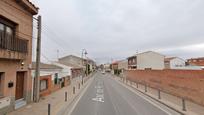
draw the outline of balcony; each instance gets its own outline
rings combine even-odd
[[[19,38],[20,37],[15,37],[12,35],[6,34],[2,31],[0,31],[0,58],[7,59],[25,59],[28,51],[28,40],[24,40]]]

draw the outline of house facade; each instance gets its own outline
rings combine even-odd
[[[32,44],[33,22],[33,15],[36,15],[38,12],[38,8],[33,5],[32,3],[27,0],[0,0],[0,114],[4,114],[22,106],[19,105],[24,105],[31,102],[32,82],[31,72],[29,69],[31,66]]]
[[[121,74],[120,73],[118,67],[119,61],[116,61],[112,63],[111,66],[111,73],[117,75]]]
[[[169,57],[164,59],[165,69],[177,69],[182,68],[186,66],[186,61],[185,60],[178,57]]]
[[[122,60],[118,62],[118,69],[120,70],[124,70],[128,69],[128,60]]]
[[[68,85],[70,81],[70,77],[69,75],[63,76],[62,77],[63,70],[62,72],[63,68],[62,67],[54,65],[55,64],[50,64],[40,63],[40,95],[41,97],[44,96],[48,95],[53,92],[59,89]],[[32,66],[32,76],[33,80],[32,80],[34,83],[35,75],[35,67],[36,65],[33,61]],[[34,85],[31,87],[33,87],[32,89],[34,90]]]
[[[85,76],[83,75],[88,74],[92,72],[93,72],[96,67],[96,65],[94,61],[90,59],[86,59],[82,58],[72,55],[69,55],[61,58],[59,58],[58,62],[64,65],[72,67],[71,72],[72,70],[72,78],[79,76]]]
[[[143,69],[141,70],[147,69],[151,69],[160,70],[164,69],[164,58],[165,56],[156,52],[150,51],[146,51],[148,52],[139,53],[130,57],[126,58],[128,59],[128,69]]]

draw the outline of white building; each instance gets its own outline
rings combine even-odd
[[[185,60],[178,57],[168,57],[167,59],[166,57],[164,61],[165,65],[165,69],[175,69],[184,68],[186,64],[184,63],[186,63]]]
[[[39,67],[40,65],[40,76],[41,76],[51,75],[52,77],[52,79],[53,81],[56,76],[59,80],[60,79],[64,77],[65,77],[67,76],[63,76],[61,75],[63,67],[62,69],[61,67],[51,64],[40,63]],[[36,63],[34,61],[32,64],[32,75],[33,79],[35,75],[35,67]]]
[[[121,70],[127,70],[128,68],[128,60],[122,60],[118,62],[118,69]]]
[[[130,57],[128,57],[128,68],[131,69],[143,69],[141,70],[148,69],[160,70],[164,69],[164,60],[165,56],[156,52],[150,51],[146,51],[148,52],[139,53]]]

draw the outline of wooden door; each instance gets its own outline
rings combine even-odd
[[[17,72],[16,81],[16,87],[15,98],[16,100],[21,99],[23,98],[24,86],[24,72]]]

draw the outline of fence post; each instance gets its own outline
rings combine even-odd
[[[48,115],[51,115],[51,104],[48,104]]]
[[[67,92],[65,92],[65,103],[67,100]]]
[[[138,83],[137,81],[136,83],[136,87],[139,88]]]
[[[160,89],[158,89],[158,99],[161,99],[161,96]]]
[[[147,92],[147,86],[145,82],[145,92]]]
[[[186,107],[185,100],[186,99],[182,98],[182,110],[185,111],[186,111]]]
[[[75,87],[73,87],[73,94],[75,94]]]

